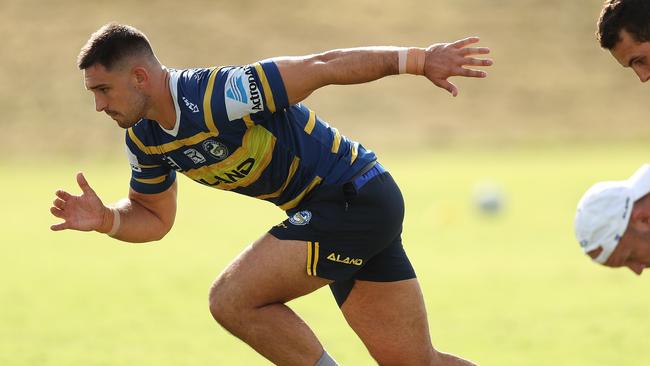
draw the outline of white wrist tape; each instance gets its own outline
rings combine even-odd
[[[110,208],[113,214],[113,223],[111,229],[107,234],[107,235],[112,237],[116,234],[120,227],[121,222],[120,221],[120,214],[117,208]]]
[[[399,74],[404,74],[404,73],[416,75],[424,75],[424,70],[426,55],[425,49],[414,47],[408,48],[401,48],[397,51],[398,53],[398,62]]]
[[[402,48],[398,50],[398,56],[399,74],[403,74],[406,73],[407,57],[408,49],[406,48]]]

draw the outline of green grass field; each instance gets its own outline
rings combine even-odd
[[[624,145],[419,151],[400,154],[380,152],[383,161],[400,183],[407,202],[404,240],[424,288],[434,344],[441,349],[473,359],[481,365],[546,365],[641,366],[648,358],[650,287],[645,277],[638,278],[628,271],[601,268],[585,258],[573,238],[572,225],[575,204],[584,190],[595,180],[625,178],[646,159],[647,148],[642,145]],[[179,211],[175,228],[163,241],[151,244],[122,244],[97,233],[49,232],[49,225],[56,221],[48,212],[55,188],[63,187],[77,191],[73,175],[81,169],[107,203],[115,201],[126,193],[129,167],[122,161],[81,160],[76,163],[54,159],[46,163],[13,163],[0,166],[0,179],[4,187],[0,270],[0,365],[20,366],[173,365],[267,365],[266,361],[218,326],[207,311],[207,293],[211,281],[242,248],[284,217],[281,211],[265,203],[199,186],[182,177],[179,189]],[[292,303],[320,337],[326,348],[345,365],[370,365],[374,364],[341,316],[327,288]],[[486,178],[500,183],[507,194],[506,206],[499,216],[488,217],[477,212],[472,202],[473,185]]]

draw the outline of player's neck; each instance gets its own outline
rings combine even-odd
[[[175,127],[176,119],[176,112],[169,83],[170,75],[168,69],[162,67],[160,73],[156,76],[156,80],[151,97],[151,105],[146,115],[147,119],[156,121],[163,129],[171,130]]]

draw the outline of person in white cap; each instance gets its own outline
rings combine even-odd
[[[575,219],[575,229],[576,237],[585,253],[589,255],[594,261],[609,267],[627,267],[639,276],[646,267],[650,267],[650,164],[646,164],[640,168],[629,179],[621,181],[607,181],[594,184],[584,195],[579,202]]]

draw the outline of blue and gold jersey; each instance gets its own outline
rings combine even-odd
[[[264,61],[247,66],[180,70],[170,70],[170,87],[176,111],[176,122],[173,130],[166,130],[154,121],[143,119],[126,132],[127,153],[132,167],[131,187],[139,193],[158,193],[170,188],[178,171],[199,183],[219,189],[232,191],[271,202],[285,210],[295,207],[306,194],[322,185],[341,183],[349,180],[368,164],[376,159],[374,153],[341,135],[337,129],[330,126],[304,105],[289,105],[286,91],[277,66],[271,61]]]

